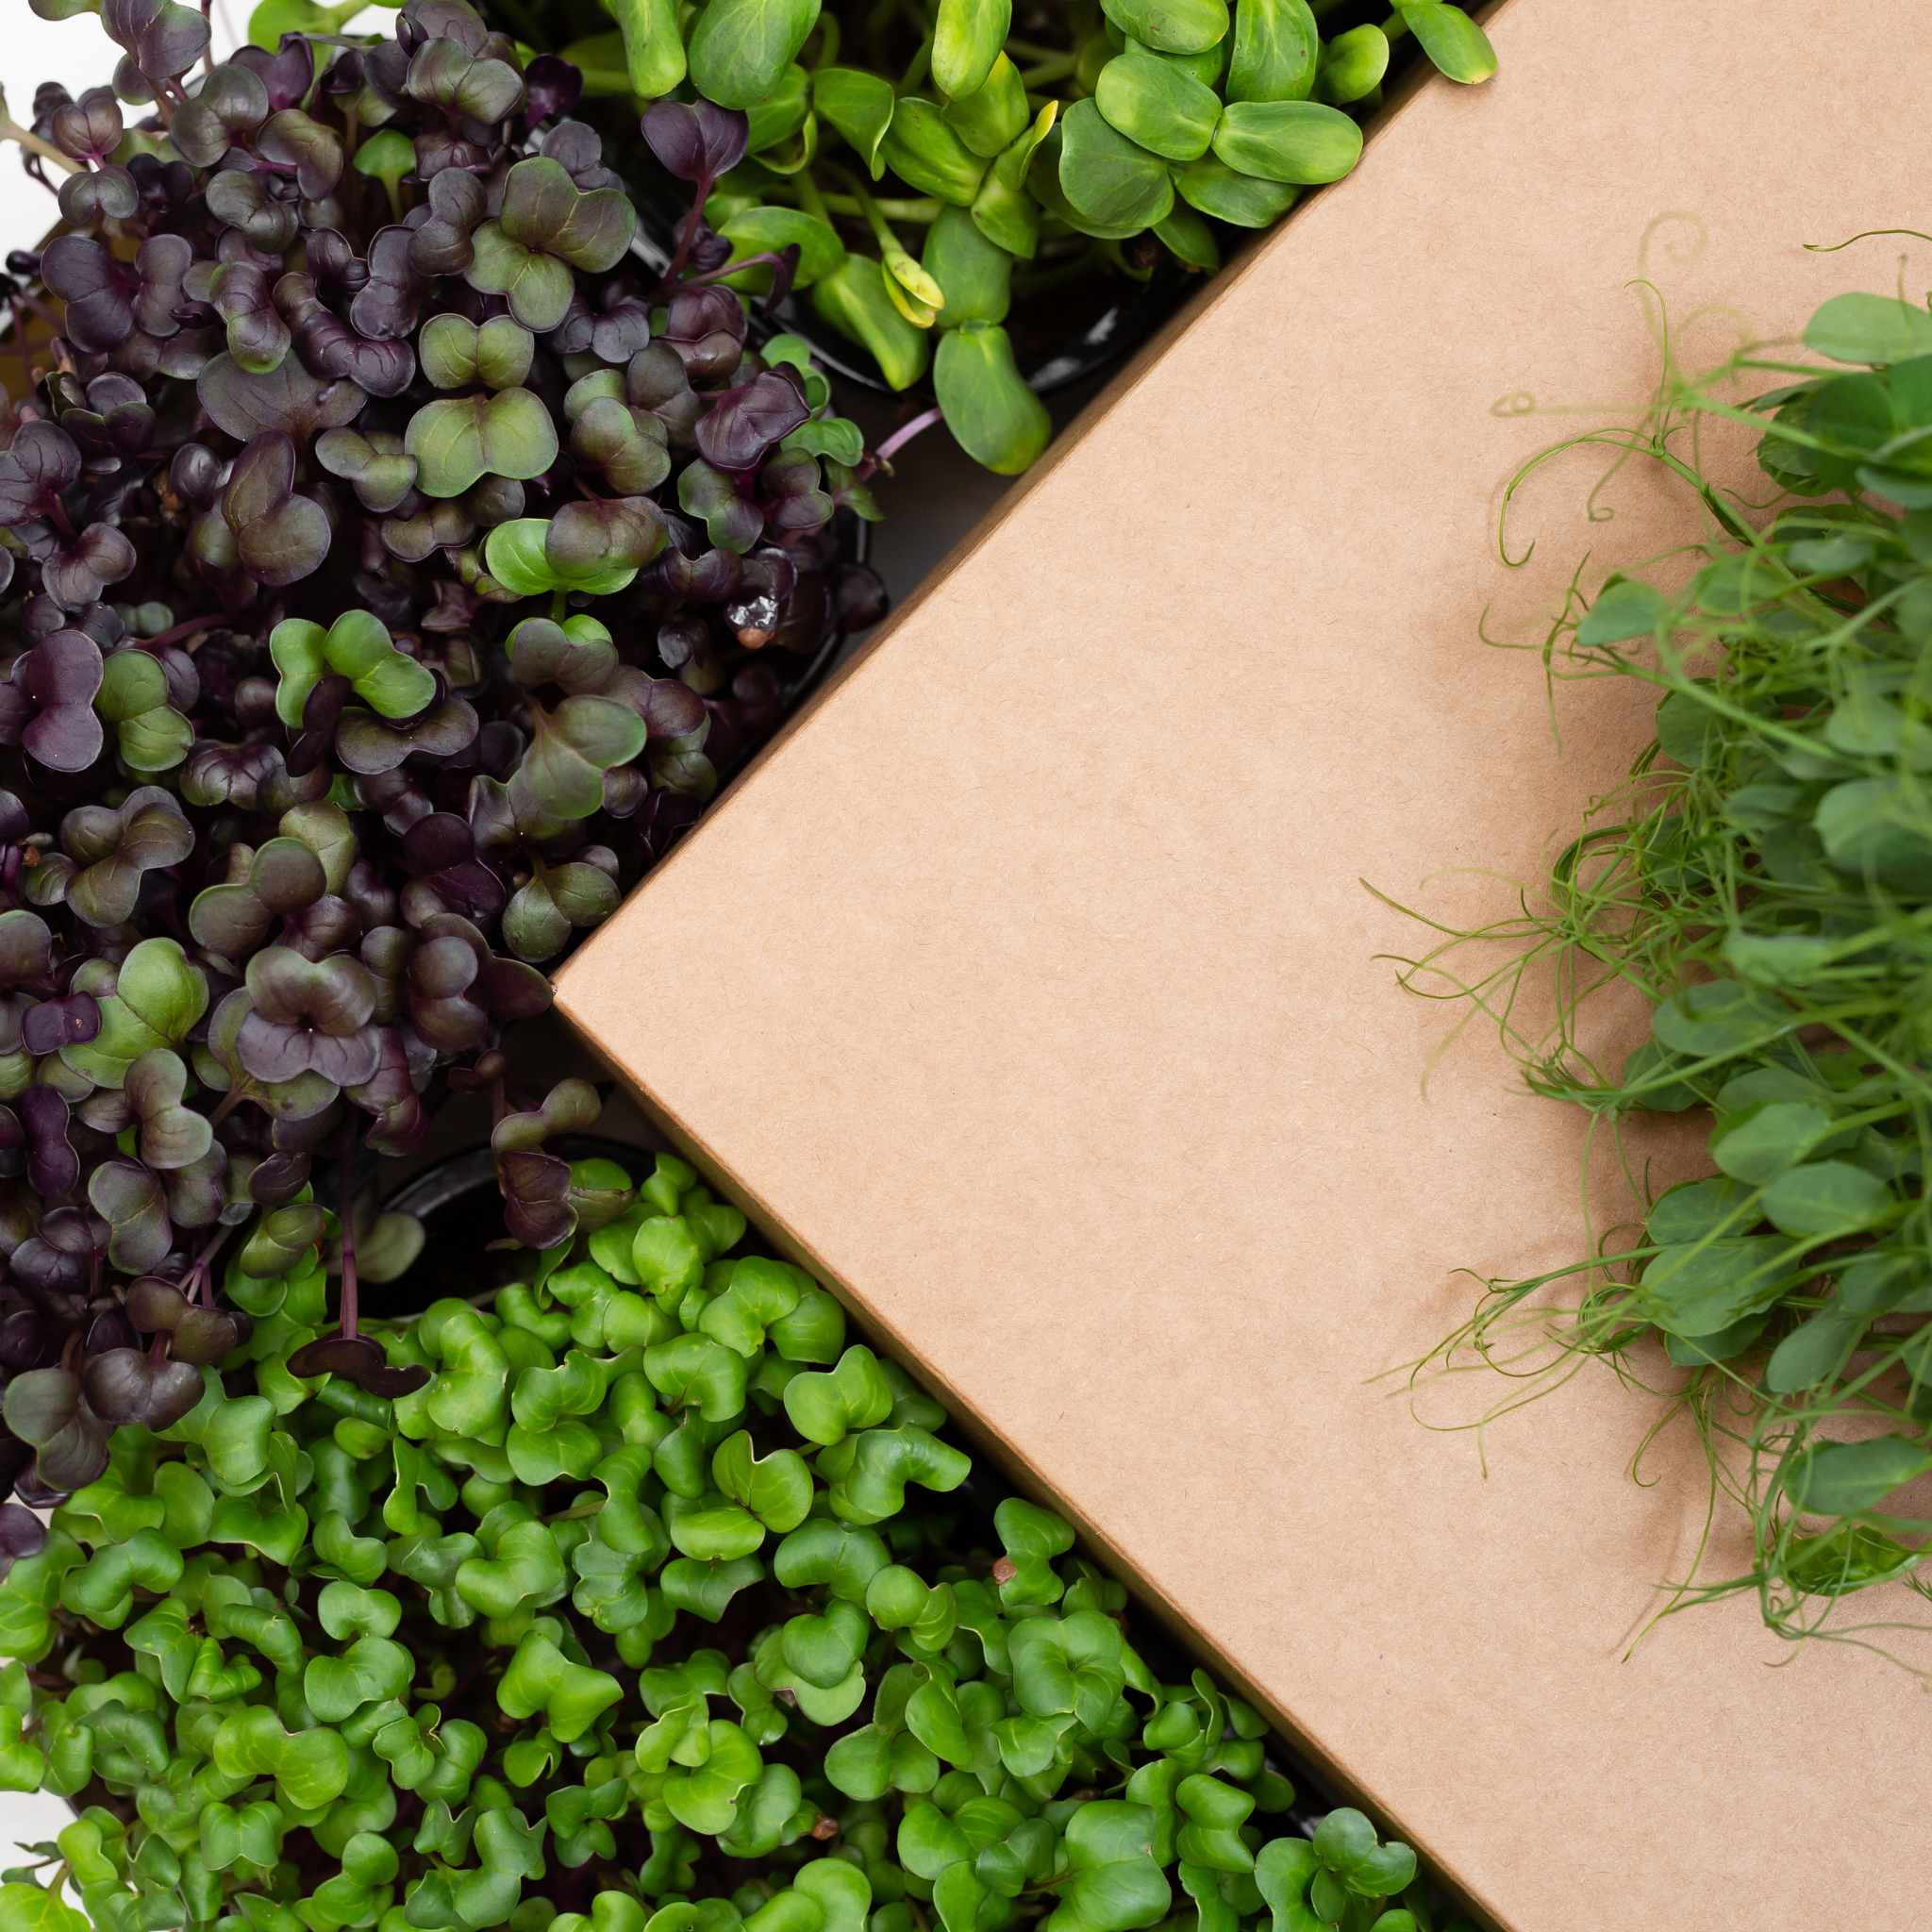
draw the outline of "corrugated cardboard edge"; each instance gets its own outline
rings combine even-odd
[[[954,1428],[996,1465],[1016,1491],[1061,1513],[1076,1527],[1086,1552],[1120,1579],[1179,1644],[1208,1663],[1222,1680],[1266,1715],[1271,1724],[1333,1792],[1375,1818],[1385,1836],[1401,1835],[1449,1890],[1461,1909],[1487,1927],[1499,1924],[1476,1904],[1457,1873],[1451,1854],[1393,1817],[1165,1594],[1150,1583],[1094,1524],[1074,1498],[1060,1491],[1017,1446],[980,1420],[940,1365],[863,1299],[803,1241],[772,1203],[737,1181],[717,1151],[654,1098],[630,1069],[616,1060],[567,1010],[558,1002],[576,1036],[609,1067],[626,1091],[672,1143],[763,1233],[830,1291],[893,1356],[913,1369],[921,1382],[944,1401]]]
[[[1175,341],[1233,294],[1326,189],[1306,192],[1279,224],[1257,236],[1165,323],[1054,441],[1045,454],[943,558],[915,591],[889,614],[741,769],[699,823],[651,873],[661,875],[732,808],[741,789],[796,736],[808,729],[823,706],[869,664],[876,652],[922,608],[928,595],[997,535],[1006,522],[1072,453],[1090,429],[1143,382]],[[1456,86],[1418,61],[1364,129],[1363,161],[1425,88]],[[1489,25],[1511,8],[1517,0],[1492,0],[1492,4],[1465,9]],[[570,1017],[565,991],[572,966],[568,960],[553,977],[558,1008]],[[883,508],[891,515],[889,492]]]
[[[1121,1580],[1177,1642],[1207,1661],[1220,1677],[1257,1708],[1336,1795],[1357,1804],[1389,1832],[1400,1824],[1160,1590],[1146,1579],[1069,1495],[1059,1491],[1021,1449],[980,1419],[939,1363],[873,1307],[804,1241],[773,1203],[733,1178],[718,1150],[650,1092],[641,1073],[616,1057],[583,1024],[571,1006],[572,961],[555,974],[556,1008],[589,1050],[604,1062],[649,1119],[750,1221],[821,1281],[948,1406],[955,1428],[993,1462],[1016,1490],[1058,1510],[1075,1525],[1087,1549]],[[652,873],[655,878],[679,863],[735,807],[738,791],[766,761],[812,726],[824,704],[850,680],[861,675],[898,629],[917,613],[932,591],[997,535],[1007,521],[1097,424],[1143,382],[1177,339],[1234,294],[1322,193],[1317,190],[1203,287],[1129,361],[1056,440],[1048,452],[948,554],[919,590],[897,608],[745,767],[721,800]],[[1486,1926],[1498,1923],[1480,1907],[1458,1874],[1453,1853],[1405,1824],[1398,1828],[1463,1910]],[[1426,88],[1455,86],[1419,65],[1365,129],[1364,161]],[[1515,6],[1517,0],[1495,0],[1495,5],[1469,10],[1489,24]]]
[[[1074,1524],[1089,1550],[1121,1579],[1178,1642],[1200,1657],[1258,1709],[1331,1790],[1391,1825],[1373,1794],[1365,1790],[1159,1590],[1144,1579],[1069,1496],[1060,1492],[1018,1447],[979,1420],[939,1363],[869,1305],[803,1241],[774,1204],[731,1178],[718,1151],[652,1095],[640,1072],[616,1058],[582,1023],[570,1004],[571,962],[555,975],[556,1008],[588,1049],[608,1066],[654,1124],[765,1233],[816,1276],[947,1404],[956,1428],[994,1462],[1018,1491],[1059,1511]],[[850,679],[860,676],[900,626],[917,614],[929,593],[986,544],[1095,425],[1141,384],[1177,339],[1234,293],[1318,197],[1318,190],[1207,284],[1123,368],[1051,446],[1048,452],[949,553],[922,587],[896,608],[752,760],[715,807],[656,869],[653,877],[678,864],[735,806],[737,793],[765,761],[811,726],[823,706]],[[1425,88],[1455,85],[1419,67],[1365,130],[1364,160]],[[1423,1842],[1411,1830],[1410,1842],[1456,1894],[1462,1909],[1491,1924],[1456,1877],[1448,1850]],[[1517,3],[1498,0],[1496,6],[1473,10],[1489,22]]]

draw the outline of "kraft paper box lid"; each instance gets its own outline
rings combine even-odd
[[[1034,1493],[1050,1498],[1349,1789],[1514,1932],[1697,1924],[1768,1932],[1924,1927],[1926,1905],[1899,1869],[1932,1777],[1932,1733],[1909,1675],[1853,1647],[1814,1644],[1791,1660],[1746,1598],[1671,1618],[1630,1645],[1695,1557],[1707,1497],[1700,1452],[1679,1430],[1628,1469],[1657,1407],[1599,1366],[1485,1438],[1429,1432],[1380,1371],[1420,1356],[1469,1314],[1479,1275],[1524,1276],[1586,1253],[1577,1113],[1526,1097],[1492,1027],[1473,1027],[1425,1074],[1456,1014],[1398,989],[1387,955],[1418,955],[1431,936],[1362,885],[1450,920],[1509,910],[1508,878],[1528,880],[1649,733],[1643,690],[1625,679],[1557,687],[1558,752],[1540,658],[1482,638],[1533,641],[1586,554],[1585,585],[1700,532],[1683,487],[1587,449],[1539,471],[1511,512],[1518,572],[1498,560],[1495,521],[1507,478],[1539,449],[1597,422],[1635,423],[1657,381],[1659,301],[1690,363],[1719,361],[1740,339],[1795,335],[1818,302],[1851,286],[1893,291],[1909,237],[1818,256],[1802,245],[1922,221],[1932,38],[1907,4],[1515,0],[1490,19],[1501,72],[1479,91],[1428,83],[1378,131],[1355,175],[1312,199],[1121,383],[562,973],[558,1004],[681,1142],[938,1387]],[[1474,1376],[1422,1394],[1430,1420],[1469,1420],[1506,1387]],[[1719,454],[1751,495],[1766,494],[1743,441]]]

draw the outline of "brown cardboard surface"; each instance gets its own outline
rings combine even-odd
[[[1748,1601],[1674,1619],[1624,1654],[1703,1527],[1699,1460],[1675,1436],[1626,1475],[1652,1406],[1597,1369],[1487,1438],[1428,1433],[1373,1374],[1423,1352],[1469,1310],[1477,1272],[1526,1274],[1580,1251],[1579,1120],[1522,1095],[1492,1032],[1471,1031],[1423,1078],[1453,1015],[1400,991],[1380,954],[1415,952],[1424,937],[1359,882],[1442,913],[1507,909],[1507,890],[1458,866],[1523,877],[1646,732],[1640,691],[1599,683],[1560,691],[1558,756],[1538,660],[1477,636],[1526,639],[1588,550],[1590,581],[1695,530],[1682,490],[1625,467],[1590,502],[1607,459],[1577,454],[1538,475],[1513,525],[1537,557],[1514,574],[1497,560],[1493,522],[1507,477],[1557,436],[1641,408],[1659,364],[1635,278],[1649,278],[1695,360],[1744,333],[1791,333],[1825,295],[1855,286],[1924,290],[1930,253],[1907,239],[1819,257],[1801,244],[1921,220],[1932,40],[1907,1],[1513,0],[1491,20],[1502,71],[1480,92],[1428,85],[1379,132],[1355,176],[1314,199],[1115,393],[563,973],[559,1003],[690,1148],[824,1273],[1352,1787],[1514,1932],[1585,1932],[1673,1924],[1884,1932],[1929,1923],[1898,1861],[1932,1772],[1932,1734],[1909,1677],[1865,1653],[1815,1645],[1783,1670]],[[1467,1418],[1496,1391],[1461,1383],[1429,1407]]]

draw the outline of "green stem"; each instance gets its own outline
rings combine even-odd
[[[914,93],[924,85],[929,72],[933,44],[933,35],[927,31],[894,91],[901,97]]]
[[[944,206],[934,198],[915,199],[873,199],[870,204],[885,220],[926,226],[939,219]],[[822,196],[823,205],[828,211],[850,218],[866,219],[865,208],[856,196],[827,192]]]
[[[792,178],[803,211],[831,225],[830,209],[808,167]]]
[[[20,125],[5,113],[4,107],[0,107],[0,141],[11,140],[69,174],[85,173],[85,164],[71,158],[26,128]]]
[[[1009,37],[1004,44],[1004,51],[1017,61],[1022,59],[1041,60],[1059,58],[1067,53],[1066,49],[1025,41]]]
[[[867,192],[858,177],[849,170],[835,166],[833,173],[846,183],[850,190],[858,213],[866,222],[882,250],[891,251],[903,248],[877,203]]]
[[[1077,58],[1070,53],[1046,58],[1030,68],[1021,71],[1020,77],[1023,87],[1029,92],[1072,75],[1077,68]]]
[[[568,590],[559,584],[554,591],[552,603],[551,619],[554,623],[561,624],[568,615]]]

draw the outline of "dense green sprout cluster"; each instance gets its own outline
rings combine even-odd
[[[1158,261],[1212,273],[1227,244],[1275,223],[1306,189],[1349,174],[1393,60],[1415,51],[1452,80],[1476,85],[1493,74],[1496,57],[1480,26],[1447,0],[1404,0],[1374,8],[1347,0],[496,0],[487,9],[498,27],[578,67],[590,97],[707,102],[747,115],[748,147],[728,170],[703,179],[706,217],[743,261],[796,247],[794,285],[894,390],[930,379],[942,417],[969,454],[1001,474],[1025,470],[1046,445],[1051,423],[1028,389],[1007,325],[1015,301],[1056,294],[1082,308],[1081,283],[1148,276]]]
[[[1409,1849],[1381,1842],[1358,1811],[1330,1812],[1311,1840],[1286,1826],[1293,1790],[1267,1761],[1262,1719],[1203,1674],[1164,1684],[1127,1640],[1124,1590],[1075,1555],[1067,1523],[1017,1498],[998,1505],[992,1552],[933,1507],[970,1474],[938,1404],[847,1333],[841,1307],[797,1267],[735,1250],[745,1220],[663,1156],[639,1190],[608,1161],[576,1166],[579,1232],[491,1298],[440,1301],[406,1324],[366,1324],[393,1365],[430,1372],[414,1392],[388,1401],[341,1377],[293,1375],[288,1358],[325,1319],[325,1276],[314,1246],[266,1278],[231,1271],[226,1291],[255,1318],[252,1335],[206,1375],[204,1399],[173,1427],[118,1429],[108,1472],[59,1507],[44,1551],[14,1561],[1,1588],[0,1785],[57,1791],[87,1808],[0,1892],[0,1932],[80,1932],[66,1885],[100,1931],[645,1932],[990,1932],[1047,1918],[1052,1931],[1425,1928],[1435,1924]]]
[[[1551,642],[1562,675],[1640,677],[1657,687],[1656,735],[1622,789],[1557,860],[1541,900],[1498,932],[1524,942],[1515,962],[1477,990],[1531,1063],[1531,1085],[1616,1124],[1635,1112],[1708,1109],[1711,1175],[1668,1189],[1639,1229],[1612,1230],[1595,1257],[1527,1281],[1495,1282],[1464,1340],[1500,1362],[1515,1355],[1524,1323],[1560,1341],[1557,1374],[1591,1353],[1651,1380],[1640,1344],[1654,1341],[1686,1376],[1666,1391],[1706,1437],[1714,1483],[1749,1512],[1757,1560],[1744,1575],[1685,1590],[1679,1601],[1754,1590],[1771,1624],[1790,1638],[1818,1634],[1841,1598],[1894,1579],[1932,1595],[1917,1573],[1932,1524],[1900,1490],[1932,1467],[1932,1235],[1928,982],[1932,873],[1932,313],[1898,299],[1848,293],[1824,305],[1805,330],[1806,348],[1846,368],[1829,371],[1749,351],[1703,379],[1672,375],[1651,425],[1583,438],[1657,458],[1698,490],[1713,523],[1693,575],[1673,594],[1637,578],[1613,577],[1588,609],[1568,611]],[[1700,420],[1737,419],[1762,432],[1757,463],[1782,499],[1762,529],[1677,452]],[[1592,1051],[1591,994],[1633,987],[1654,1005],[1650,1034],[1611,1076]],[[1555,970],[1560,1017],[1552,1036],[1526,1039],[1514,993],[1531,968]],[[1720,401],[1725,380],[1768,373],[1795,379],[1740,408]],[[1551,1320],[1539,1291],[1580,1279],[1584,1297]],[[1439,952],[1416,984],[1450,971]]]

